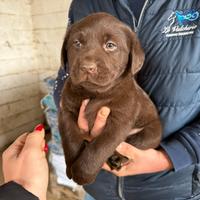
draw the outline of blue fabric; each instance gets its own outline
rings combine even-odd
[[[69,14],[70,22],[73,23],[94,12],[108,12],[130,26],[137,34],[140,40],[146,56],[144,65],[138,75],[138,82],[143,89],[148,93],[155,104],[159,112],[163,127],[163,135],[161,145],[165,150],[172,162],[174,167],[173,174],[171,171],[170,180],[167,187],[177,181],[176,174],[180,174],[194,165],[196,168],[200,162],[200,124],[199,118],[200,110],[200,58],[199,54],[200,50],[200,19],[198,15],[200,12],[200,1],[196,0],[188,1],[173,0],[175,1],[160,0],[146,1],[144,11],[141,17],[141,23],[137,26],[130,8],[126,0],[73,0]],[[119,199],[121,192],[128,200],[132,200],[134,196],[128,195],[128,191],[125,186],[129,183],[129,179],[121,179],[101,172],[98,177],[95,183],[85,187],[88,192],[97,199]],[[196,183],[196,188],[199,188],[199,179],[191,171],[181,178],[186,178],[192,188],[190,194],[186,197],[192,200],[191,196],[199,194],[194,192],[194,186],[190,183]],[[147,179],[153,184],[157,181],[158,174],[143,175],[144,180]],[[60,74],[66,74],[67,70],[67,65],[65,68],[61,68],[57,79],[60,89],[65,81],[59,81],[62,77]],[[167,178],[169,173],[163,173],[160,180],[163,184]],[[55,97],[58,106],[60,90],[55,90]],[[178,13],[185,21],[179,21],[175,13]],[[191,19],[191,15],[186,15],[189,13],[195,13],[196,20]],[[138,176],[131,176],[130,180],[134,183]],[[189,32],[182,30],[183,28],[187,29],[189,27],[194,27]],[[156,193],[158,187],[154,187],[150,192]],[[158,196],[147,200],[163,199]],[[105,193],[109,190],[111,196],[107,197]],[[141,186],[145,183],[141,181]],[[169,195],[173,190],[169,190]],[[146,194],[143,198],[148,197]],[[105,198],[101,197],[105,194]],[[187,23],[185,25],[180,23]],[[140,198],[135,199],[140,200]]]
[[[56,85],[55,78],[51,77],[49,77],[43,80],[48,90],[48,94],[44,97],[41,99],[40,103],[43,109],[44,109],[44,113],[48,124],[51,130],[51,139],[48,143],[48,145],[52,153],[53,152],[54,154],[63,155],[63,153],[64,155],[62,146],[61,137],[58,128],[57,105],[56,107],[53,97],[53,88],[57,87]]]
[[[9,182],[0,186],[0,200],[14,200],[12,199],[17,200],[38,200],[40,199],[28,191],[20,185],[15,182],[11,181],[12,182]]]
[[[87,193],[86,194],[84,198],[84,200],[96,200],[94,198]]]
[[[133,14],[138,22],[140,15],[142,9],[144,5],[145,0],[128,0],[130,8],[133,13]]]
[[[123,197],[119,196],[119,192],[117,189],[119,180],[115,177],[109,173],[103,170],[101,171],[96,180],[93,184],[84,186],[84,189],[97,200],[123,200],[121,199],[130,200],[175,200],[192,199],[191,194],[193,193],[194,196],[198,195],[200,198],[199,191],[200,193],[199,180],[195,183],[192,182],[192,174],[194,171],[194,165],[184,169],[177,172],[171,171],[164,171],[157,173],[142,174],[140,175],[124,177],[122,179]],[[195,180],[199,174],[199,167],[195,174]]]

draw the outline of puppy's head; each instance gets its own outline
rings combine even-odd
[[[114,17],[105,13],[97,13],[88,16],[71,26],[67,31],[62,48],[62,65],[65,65],[68,61],[70,75],[73,85],[81,85],[89,90],[93,90],[101,88],[108,88],[115,83],[115,81],[121,77],[124,72],[128,70],[134,74],[139,71],[142,66],[144,59],[144,55],[139,42],[136,36],[127,25],[124,24]]]

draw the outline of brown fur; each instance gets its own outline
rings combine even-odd
[[[89,16],[71,26],[68,30],[62,48],[62,61],[64,66],[68,62],[70,69],[70,76],[66,81],[62,92],[59,119],[59,128],[61,133],[67,168],[67,175],[79,184],[87,184],[94,181],[103,164],[114,152],[116,148],[122,141],[126,141],[140,149],[156,148],[159,145],[161,137],[161,127],[158,115],[154,106],[150,99],[138,85],[134,79],[134,75],[139,71],[142,66],[144,59],[144,54],[137,38],[130,28],[111,15],[104,13],[97,13]],[[90,131],[93,126],[98,110],[103,106],[109,107],[111,111],[104,129],[102,133],[92,141],[88,143],[83,138],[77,123],[80,105],[84,99],[90,99],[89,103],[86,108],[86,117],[89,123]],[[130,133],[133,128],[141,128],[141,131],[136,134],[130,136]],[[113,157],[114,162],[118,160]],[[109,159],[111,162],[111,167],[113,161]],[[117,169],[122,166],[116,166]],[[110,40],[112,44],[108,43]]]

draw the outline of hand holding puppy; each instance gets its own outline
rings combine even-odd
[[[124,176],[140,174],[147,173],[151,173],[160,171],[165,170],[169,170],[173,168],[172,164],[169,158],[165,152],[161,149],[157,150],[153,149],[141,150],[125,142],[123,142],[117,147],[116,151],[125,156],[130,160],[127,164],[122,167],[119,171],[115,170],[111,170],[109,166],[105,163],[102,167],[104,169],[116,175],[117,176]],[[87,107],[88,100],[86,100],[82,103],[79,114],[78,123],[79,127],[86,136],[87,140],[90,141],[96,137],[101,134],[101,132],[105,126],[106,124],[107,117],[109,116],[110,110],[110,109],[106,107],[102,107],[99,111],[97,115],[93,129],[92,129],[90,137],[87,136],[88,127],[87,125],[87,121],[84,117],[84,112],[86,105]]]

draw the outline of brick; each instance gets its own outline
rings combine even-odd
[[[30,15],[31,7],[31,0],[19,0],[21,1],[11,0],[8,1],[4,0],[0,0],[0,13],[8,14],[23,15],[21,14],[26,15]]]
[[[43,0],[37,1],[39,0],[33,0],[32,9],[32,11],[33,15],[44,14],[53,13],[57,12],[64,11],[67,13],[67,12],[69,8],[69,6],[71,2],[71,0],[57,0],[55,4],[55,0],[51,0],[45,1],[47,0]]]
[[[34,37],[34,41],[37,45],[37,43],[42,44],[51,43],[58,44],[62,42],[66,31],[66,26],[62,26],[64,27],[60,29],[51,29],[47,31],[45,29],[43,30],[35,30],[33,31]]]
[[[24,30],[31,29],[32,27],[32,18],[28,16],[18,15],[1,15],[0,20],[0,26],[3,27],[5,28],[3,29],[16,30],[14,29],[20,30]]]
[[[26,58],[18,57],[20,58],[10,59],[6,58],[2,59],[0,59],[0,79],[4,76],[15,74],[26,72],[33,71],[37,71],[38,59],[34,57]],[[31,59],[31,63],[30,61]]]
[[[0,47],[0,52],[1,52],[0,56],[0,60],[3,59],[13,59],[22,58],[20,57],[25,58],[31,58],[33,55],[33,51],[34,53],[32,46],[33,45],[27,45],[29,46],[25,45],[19,46],[20,45],[15,45],[11,47],[7,46],[4,46]]]
[[[6,132],[13,130],[14,127],[18,127],[40,118],[42,119],[43,113],[40,107],[32,109],[22,112],[19,114],[17,114],[7,118],[1,119],[0,120],[1,127],[0,128],[0,135],[5,133]]]
[[[52,15],[51,13],[46,15],[42,15],[34,16],[33,19],[34,30],[39,30],[37,29],[41,30],[40,29],[42,30],[47,29],[57,29],[55,28],[59,29],[65,27],[66,27],[67,23],[67,22],[66,18],[67,20],[66,12],[58,12],[60,13],[56,13]],[[50,22],[52,23],[49,23]]]
[[[10,103],[23,99],[28,98],[32,96],[35,96],[40,94],[39,88],[39,84],[38,83],[34,83],[34,84],[23,86],[16,88],[14,88],[6,90],[1,90],[0,106],[4,104]]]
[[[0,45],[3,46],[7,46],[11,48],[13,45],[26,44],[31,44],[32,46],[33,40],[33,33],[31,29],[29,30],[14,30],[6,29],[2,29],[0,32],[0,37],[4,39],[0,41]]]
[[[38,73],[34,71],[30,72],[22,73],[20,73],[12,75],[5,76],[0,79],[0,92],[2,89],[4,90],[18,87],[23,86],[29,84],[29,85],[34,83],[38,82]]]
[[[24,99],[8,104],[7,104],[0,106],[0,119],[2,119],[10,117],[14,115],[19,114],[28,110],[33,109],[40,106],[40,96],[33,96],[35,97],[30,97],[26,99]]]
[[[41,118],[35,119],[34,120],[24,124],[18,127],[16,127],[11,130],[4,132],[0,136],[0,149],[3,149],[5,146],[6,145],[10,143],[16,139],[17,137],[23,133],[27,132],[31,132],[37,124],[41,123],[43,122],[43,118],[39,117]]]

